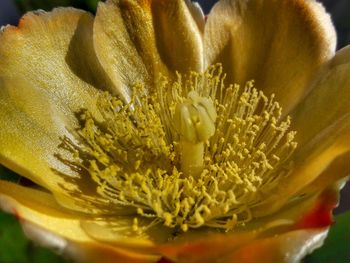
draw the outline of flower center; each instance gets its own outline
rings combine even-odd
[[[139,216],[153,219],[153,223],[161,223],[172,228],[179,228],[183,230],[205,226],[227,230],[251,220],[251,210],[271,192],[281,179],[287,177],[290,164],[289,157],[297,145],[293,140],[295,132],[288,132],[290,119],[281,120],[281,108],[272,95],[269,99],[262,92],[255,89],[251,80],[242,90],[238,85],[225,86],[221,65],[215,65],[203,74],[193,72],[188,76],[178,75],[177,80],[171,84],[166,78],[161,78],[152,93],[140,85],[134,86],[131,103],[125,103],[108,93],[104,93],[99,97],[98,105],[104,121],[96,121],[89,112],[84,111],[79,120],[82,125],[78,132],[79,145],[66,139],[67,148],[75,153],[75,166],[82,166],[97,184],[97,193],[119,208],[124,207],[135,209],[135,219]]]

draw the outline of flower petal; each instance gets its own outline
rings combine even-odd
[[[350,172],[349,161],[350,163],[350,152],[346,153],[341,155],[335,158],[325,169],[317,178],[307,185],[300,190],[300,194],[311,194],[316,193],[334,184],[335,180],[339,186],[343,186],[346,181],[348,181]]]
[[[221,0],[214,7],[209,15],[205,30],[204,38],[207,66],[213,63],[222,63],[227,76],[227,82],[232,83],[245,84],[246,81],[255,80],[257,88],[263,90],[267,95],[274,93],[286,114],[303,97],[308,90],[308,83],[320,66],[334,54],[336,41],[336,35],[329,16],[321,4],[313,0],[309,1],[299,0]]]
[[[346,119],[349,112],[349,101],[350,93],[349,89],[350,85],[350,78],[349,74],[350,70],[350,45],[337,52],[336,56],[333,58],[318,76],[318,77],[314,82],[312,90],[304,100],[300,102],[295,110],[291,113],[293,129],[298,130],[297,138],[298,144],[302,147],[306,148],[314,139],[319,133],[322,136],[326,129],[337,125],[337,122],[341,122],[342,127],[347,125]]]
[[[84,108],[97,116],[96,101],[97,91],[92,85],[104,89],[108,81],[103,73],[94,54],[92,37],[93,17],[89,14],[83,11],[70,8],[59,8],[49,12],[30,12],[23,17],[18,27],[9,26],[2,29],[0,35],[0,122],[4,124],[0,132],[0,163],[55,193],[66,193],[68,189],[72,190],[84,183],[85,192],[94,193],[96,189],[90,185],[89,177],[79,181],[80,176],[61,161],[58,154],[67,155],[59,146],[65,136],[71,139],[77,123],[76,114]]]
[[[258,240],[249,244],[239,249],[227,257],[223,258],[221,262],[230,263],[238,262],[253,263],[259,262],[260,263],[298,263],[308,254],[317,248],[321,246],[328,233],[328,228],[320,228],[322,229],[300,230],[292,231],[284,234],[269,238]]]
[[[36,88],[42,90],[42,93],[46,92],[51,100],[59,104],[64,114],[68,115],[84,107],[91,108],[95,103],[94,97],[96,93],[95,89],[85,82],[103,83],[105,79],[96,73],[91,75],[92,70],[99,72],[98,66],[94,67],[98,62],[94,60],[92,45],[92,34],[93,18],[90,14],[83,11],[71,8],[58,8],[50,12],[37,11],[28,13],[21,19],[18,27],[9,26],[2,28],[0,38],[0,74],[1,78],[10,83],[11,89],[15,89],[18,78],[26,83],[26,88],[30,91]],[[84,46],[78,48],[77,46],[84,44]]]
[[[34,223],[44,228],[49,231],[66,238],[78,241],[91,241],[92,239],[87,236],[80,226],[80,219],[84,218],[82,215],[76,214],[59,206],[55,201],[52,195],[38,190],[29,189],[15,184],[3,181],[0,181],[0,206],[2,210],[14,214],[22,221],[26,221]]]
[[[304,256],[310,253],[321,245],[328,232],[328,228],[318,228],[314,229],[296,230],[266,238],[253,238],[252,233],[240,234],[236,234],[235,237],[225,237],[225,235],[218,237],[208,236],[209,242],[198,242],[189,243],[179,248],[168,246],[161,249],[162,253],[175,262],[197,263],[216,262],[264,262],[268,263],[272,262],[281,263],[299,262]]]
[[[116,93],[128,101],[130,94],[130,88],[139,83],[144,83],[147,89],[154,86],[161,74],[166,76],[173,75],[175,71],[184,72],[191,70],[202,71],[203,65],[202,38],[198,26],[185,2],[180,0],[145,0],[141,1],[129,0],[124,1],[116,0],[110,0],[105,3],[99,2],[94,28],[94,44],[97,55],[103,67],[115,84]]]
[[[197,2],[193,2],[190,0],[185,0],[188,7],[193,17],[193,18],[196,22],[200,31],[200,32],[204,33],[205,21],[205,16],[203,11],[199,3]]]
[[[90,237],[101,242],[110,244],[139,251],[143,251],[154,252],[154,245],[166,242],[172,236],[173,229],[166,227],[160,223],[156,224],[152,224],[153,220],[137,217],[137,229],[133,229],[135,216],[116,216],[112,218],[102,218],[99,220],[82,220],[81,226]]]
[[[110,247],[95,243],[90,244],[76,243],[71,243],[67,249],[66,254],[77,262],[84,263],[113,263],[117,262],[144,263],[151,263],[158,262],[159,256],[139,254],[134,252],[132,252],[114,247]]]
[[[106,263],[119,259],[123,262],[155,262],[158,257],[139,254],[100,243],[89,237],[81,227],[81,220],[87,220],[85,215],[76,213],[59,206],[51,194],[37,190],[31,189],[8,182],[0,181],[0,208],[17,216],[27,236],[41,245],[50,248],[63,255],[73,259],[77,262]]]
[[[336,54],[334,59],[329,62],[314,82],[312,90],[303,101],[300,102],[291,114],[292,120],[292,129],[297,131],[296,139],[298,146],[294,154],[293,161],[294,168],[291,174],[283,181],[279,185],[275,192],[257,209],[256,214],[262,215],[274,211],[280,207],[292,196],[296,194],[311,193],[308,191],[318,191],[348,175],[347,171],[350,171],[348,163],[350,159],[350,146],[349,142],[350,134],[350,114],[349,110],[350,94],[350,59],[350,46]],[[322,174],[319,180],[316,179]],[[316,184],[312,186],[314,180]],[[316,186],[321,188],[316,190]]]
[[[227,236],[223,234],[219,235],[215,235],[213,234],[205,236],[205,235],[197,239],[191,239],[186,242],[182,242],[178,244],[169,244],[159,247],[159,252],[169,259],[175,262],[186,262],[190,263],[209,262],[215,262],[215,260],[228,253],[242,246],[249,244],[258,234],[253,232],[249,232],[247,233],[231,235]]]
[[[82,242],[66,239],[35,224],[28,222],[22,222],[22,227],[27,237],[31,239],[40,245],[56,251],[59,254],[77,263],[107,263],[122,262],[139,263],[156,262],[159,257],[151,255],[145,255],[132,252],[115,247],[113,247],[99,243],[93,242]]]

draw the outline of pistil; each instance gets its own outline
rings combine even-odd
[[[215,132],[215,121],[217,116],[213,101],[209,98],[202,97],[195,91],[191,91],[182,103],[177,104],[175,112],[174,120],[176,128],[180,135],[180,148],[181,170],[185,176],[189,176],[198,177],[204,169],[204,144]]]

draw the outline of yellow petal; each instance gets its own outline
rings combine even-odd
[[[152,241],[146,238],[139,237],[137,233],[132,230],[133,222],[133,217],[114,217],[109,220],[111,221],[103,220],[86,220],[82,221],[81,225],[85,232],[93,238],[102,242],[112,244],[116,244],[123,247],[130,247],[145,248],[152,247],[153,244]]]
[[[115,92],[128,101],[130,94],[129,88],[138,83],[145,83],[147,88],[152,87],[161,74],[165,75],[172,74],[176,71],[183,72],[190,70],[202,71],[203,65],[202,38],[196,22],[184,1],[178,0],[145,0],[141,1],[131,0],[124,1],[116,0],[110,0],[105,3],[99,2],[94,28],[94,43],[97,55],[103,67],[115,84]]]
[[[80,219],[85,218],[81,215],[72,213],[58,205],[54,200],[53,196],[47,193],[36,190],[30,189],[4,181],[0,181],[0,205],[3,210],[16,215],[21,221],[28,221],[44,228],[47,230],[65,238],[78,241],[91,241],[92,239],[86,235],[80,226]]]
[[[58,154],[68,155],[59,147],[64,136],[71,138],[77,122],[75,114],[83,108],[96,114],[96,97],[97,91],[91,84],[103,89],[106,82],[105,77],[100,69],[92,48],[92,39],[93,17],[84,11],[68,8],[58,8],[51,12],[30,12],[22,18],[18,28],[9,26],[3,29],[0,34],[0,122],[4,124],[0,132],[0,163],[22,175],[56,193],[68,193],[61,188],[72,191],[84,184],[84,194],[95,194],[95,188],[89,178],[82,179],[58,158]]]
[[[338,187],[342,187],[349,178],[348,177],[350,174],[350,165],[349,167],[350,159],[350,152],[348,152],[336,157],[325,169],[317,178],[300,190],[300,194],[312,194],[322,190],[333,185],[336,180]]]
[[[63,255],[73,259],[77,262],[106,263],[119,259],[123,262],[155,262],[158,257],[139,254],[101,243],[89,237],[81,227],[81,220],[87,220],[86,215],[73,212],[59,206],[51,194],[37,190],[31,189],[8,182],[0,181],[0,208],[17,216],[27,236],[35,241],[39,244],[50,248]]]
[[[156,262],[159,258],[159,256],[141,254],[122,249],[93,241],[89,242],[76,241],[67,239],[60,236],[53,232],[51,232],[42,227],[27,221],[21,221],[22,227],[27,237],[31,239],[41,246],[46,247],[52,250],[66,258],[78,263],[107,263],[122,262],[139,263]]]
[[[11,91],[16,89],[16,81],[20,80],[24,82],[30,95],[35,92],[47,94],[50,101],[58,104],[63,114],[70,115],[84,107],[90,108],[95,103],[93,98],[96,93],[95,89],[85,82],[93,82],[93,77],[98,83],[99,74],[89,74],[94,70],[99,70],[98,67],[92,69],[93,64],[98,62],[93,60],[93,50],[89,50],[92,46],[92,35],[93,17],[86,12],[70,8],[59,8],[49,12],[40,11],[27,13],[21,20],[18,27],[9,26],[2,29],[0,36],[0,75],[3,80],[9,83]],[[83,73],[91,77],[82,82]],[[100,83],[105,80],[101,76]],[[33,97],[32,104],[36,102]],[[80,44],[79,48],[76,46]]]
[[[299,145],[299,150],[296,151],[295,161],[297,166],[300,166],[293,179],[292,184],[298,185],[296,191],[307,184],[313,184],[312,188],[316,189],[316,185],[325,187],[348,175],[350,168],[348,160],[350,160],[350,113],[349,109],[350,103],[350,45],[337,52],[336,56],[332,59],[321,73],[314,83],[313,88],[309,95],[300,103],[292,113],[293,122],[292,123],[294,129],[298,131],[296,139]]]
[[[256,81],[257,88],[264,90],[265,94],[275,93],[286,114],[307,92],[307,85],[311,78],[323,63],[329,59],[335,53],[336,35],[329,16],[325,11],[321,4],[313,0],[309,1],[299,0],[253,0],[249,1],[221,0],[214,7],[209,15],[205,30],[204,41],[207,65],[218,62],[223,64],[224,70],[227,74],[227,82],[242,84],[252,79]]]
[[[99,220],[82,220],[81,226],[88,235],[94,239],[111,245],[141,253],[146,253],[150,254],[155,252],[154,248],[156,244],[161,244],[167,242],[172,237],[173,229],[166,227],[160,223],[151,225],[153,220],[138,217],[138,229],[134,229],[134,216],[114,216],[116,217],[102,218]]]
[[[86,215],[81,213],[77,213],[71,210],[66,209],[58,205],[53,195],[49,193],[42,190],[25,187],[4,180],[0,180],[0,195],[2,195],[2,198],[13,198],[22,206],[27,207],[38,212],[39,213],[48,215],[53,217],[75,219],[85,219]],[[14,205],[9,205],[7,211],[15,214],[15,211],[8,209],[11,207],[16,209]],[[17,216],[21,217],[21,214],[16,213]],[[7,206],[7,204],[3,204],[3,206]]]
[[[350,46],[349,46],[337,52],[336,56],[333,58],[318,76],[313,85],[312,90],[304,100],[300,102],[295,110],[291,113],[293,129],[298,130],[297,139],[299,146],[303,147],[307,147],[314,141],[316,136],[321,136],[318,134],[324,133],[329,127],[337,125],[337,122],[341,122],[338,124],[343,127],[347,124],[346,120],[349,113],[349,101],[350,93],[349,89],[350,85]]]
[[[286,180],[282,181],[274,192],[262,205],[256,212],[256,216],[272,212],[280,207],[292,196],[298,193],[302,194],[309,190],[301,190],[310,184],[310,191],[319,190],[335,182],[348,175],[349,168],[347,160],[349,160],[350,140],[350,116],[349,112],[350,92],[350,55],[349,57],[350,47],[345,48],[347,49],[341,51],[327,65],[321,72],[316,80],[315,80],[311,91],[305,99],[299,103],[295,109],[291,114],[292,120],[292,129],[297,130],[296,140],[298,144],[297,150],[294,152],[293,163],[294,168]],[[315,179],[317,184],[320,189],[316,189],[316,183],[313,188],[312,185]],[[323,173],[321,180],[316,179]]]

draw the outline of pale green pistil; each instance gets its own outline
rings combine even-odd
[[[181,170],[185,175],[197,177],[203,170],[204,166],[204,144],[215,132],[215,122],[217,115],[214,105],[211,99],[209,98],[200,97],[196,91],[190,91],[188,97],[184,102],[180,103],[176,106],[174,118],[174,124],[180,136],[180,148]]]

